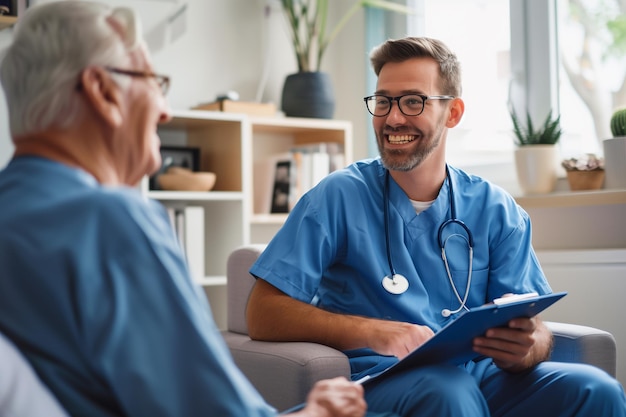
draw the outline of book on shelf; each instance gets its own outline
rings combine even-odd
[[[321,142],[298,146],[291,149],[291,152],[294,156],[295,164],[295,184],[296,184],[294,200],[298,200],[302,195],[315,186],[325,177],[332,172],[345,166],[345,159],[342,145],[332,142]]]
[[[315,186],[330,173],[345,166],[345,158],[342,145],[332,142],[321,142],[293,147],[288,153],[274,156],[270,158],[271,162],[259,163],[257,171],[262,172],[262,165],[274,172],[273,178],[270,182],[271,188],[267,185],[267,181],[262,180],[262,175],[255,175],[255,180],[259,185],[257,194],[261,193],[263,189],[267,190],[266,194],[272,202],[268,205],[264,205],[263,196],[258,197],[255,202],[255,212],[263,214],[269,205],[269,213],[288,213],[303,194]]]
[[[185,254],[185,230],[184,211],[181,209],[175,209],[175,223],[174,225],[177,238],[183,254]]]
[[[191,277],[195,280],[199,280],[205,277],[205,267],[205,245],[204,208],[200,206],[187,206],[182,208],[167,207],[167,211],[182,251],[187,262]]]

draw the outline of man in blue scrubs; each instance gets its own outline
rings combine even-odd
[[[410,38],[388,41],[372,52],[371,61],[378,78],[376,93],[364,99],[372,118],[381,158],[360,161],[327,177],[299,201],[284,225],[250,271],[258,278],[248,305],[249,334],[257,340],[311,341],[342,349],[350,358],[354,379],[379,372],[414,350],[464,310],[484,304],[507,293],[551,292],[531,245],[531,226],[529,217],[506,192],[494,185],[446,164],[445,153],[447,131],[458,124],[463,114],[460,67],[455,55],[442,42],[427,38]],[[474,340],[473,349],[484,358],[457,366],[443,365],[422,367],[403,372],[365,389],[369,410],[392,410],[403,416],[546,416],[626,416],[626,403],[621,385],[607,374],[591,366],[548,362],[553,337],[539,317],[513,319],[505,328],[494,328]]]
[[[154,73],[141,34],[140,23],[130,9],[109,7],[98,3],[66,1],[33,6],[21,18],[0,68],[0,79],[6,96],[15,155],[0,174],[0,331],[20,349],[40,378],[70,415],[95,417],[148,416],[190,417],[195,416],[269,417],[277,414],[237,369],[213,321],[204,295],[192,282],[163,206],[144,198],[133,185],[161,166],[157,125],[170,120],[170,112],[164,98],[170,79]],[[307,406],[296,415],[315,417],[361,417],[366,410],[362,387],[342,378],[319,382],[308,396]],[[17,403],[0,395],[0,410]],[[57,415],[50,408],[47,414],[27,415],[32,417]]]

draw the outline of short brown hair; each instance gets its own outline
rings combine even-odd
[[[442,88],[441,94],[447,94],[459,97],[462,91],[461,78],[461,71],[460,64],[455,54],[442,42],[436,39],[425,37],[407,37],[402,39],[388,40],[374,49],[370,55],[370,60],[374,71],[378,77],[384,65],[389,62],[402,62],[414,58],[426,57],[434,59],[439,65],[442,84],[440,87]]]

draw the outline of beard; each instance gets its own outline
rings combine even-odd
[[[406,172],[411,170],[418,166],[426,159],[437,149],[441,142],[445,125],[443,120],[439,120],[433,133],[429,136],[424,135],[420,129],[414,134],[418,137],[413,142],[411,147],[400,149],[391,149],[385,147],[386,139],[383,131],[377,132],[377,144],[383,165],[386,169]],[[400,134],[409,134],[405,132],[394,132]]]
[[[439,141],[438,139],[435,143],[429,143],[428,146],[420,146],[419,142],[412,150],[402,149],[387,149],[382,146],[379,140],[379,150],[383,166],[389,170],[403,171],[405,172],[409,171],[418,166],[434,151]]]

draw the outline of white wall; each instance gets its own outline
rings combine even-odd
[[[568,295],[564,299],[548,309],[542,315],[544,320],[574,323],[599,328],[612,333],[617,343],[617,378],[622,384],[626,384],[626,329],[623,323],[623,314],[620,309],[626,289],[626,249],[600,250],[546,251],[539,251],[538,256],[541,263],[554,291],[567,291]]]

